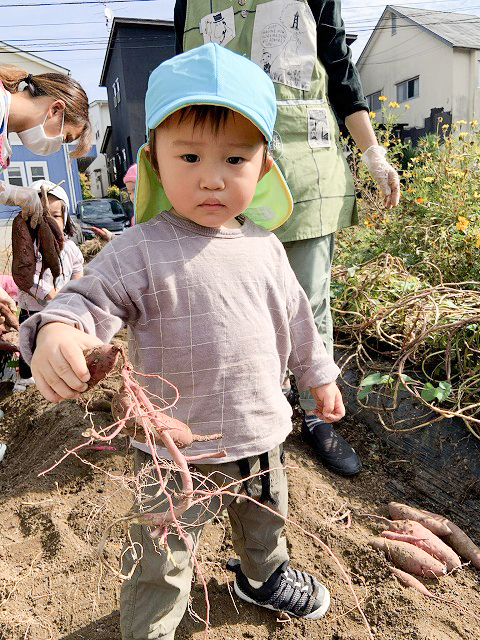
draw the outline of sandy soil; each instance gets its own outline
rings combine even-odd
[[[0,640],[119,640],[118,578],[95,559],[93,551],[107,525],[128,511],[132,496],[124,487],[120,479],[131,471],[131,455],[121,441],[115,451],[87,451],[84,456],[86,464],[72,455],[44,477],[36,477],[62,456],[65,450],[81,442],[86,423],[82,404],[70,401],[55,406],[44,401],[33,387],[12,396],[3,389],[5,418],[0,424],[0,437],[7,445],[7,454],[0,466],[0,487],[3,501],[0,519]],[[398,474],[398,462],[365,425],[346,421],[339,429],[356,446],[364,462],[364,471],[355,479],[343,479],[321,468],[299,436],[298,419],[286,445],[289,468],[291,517],[300,526],[317,535],[331,547],[351,577],[376,640],[471,640],[480,637],[480,622],[449,605],[428,600],[414,590],[402,588],[389,572],[385,556],[369,547],[369,541],[382,527],[364,513],[387,514],[386,502],[399,498],[388,482],[392,475],[408,495],[408,473]],[[368,636],[349,591],[332,559],[294,525],[287,528],[292,564],[316,573],[332,592],[332,606],[325,618],[317,622],[279,622],[272,613],[232,599],[230,594],[231,576],[223,569],[232,552],[228,524],[222,516],[206,527],[198,556],[207,582],[212,606],[210,640],[253,638],[260,640],[307,639],[362,640]],[[467,566],[457,573],[435,581],[427,581],[432,591],[480,613],[479,572]],[[186,615],[177,632],[177,640],[202,639],[204,626],[195,616],[205,616],[205,597],[198,581],[193,585],[191,608],[196,615]],[[107,558],[115,567],[125,532],[119,524],[114,528],[107,547]],[[109,413],[95,412],[95,423],[105,426],[111,421]],[[352,523],[346,528],[348,512]]]

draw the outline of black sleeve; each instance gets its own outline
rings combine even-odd
[[[174,10],[174,17],[175,39],[176,54],[183,53],[183,38],[185,25],[186,15],[186,10],[187,0],[176,0]]]
[[[364,96],[359,74],[352,60],[351,51],[346,42],[345,29],[341,14],[341,7],[340,0],[307,0],[317,23],[317,53],[319,58],[326,70],[328,81],[328,94],[329,100],[338,117],[342,119],[357,111],[369,109]]]

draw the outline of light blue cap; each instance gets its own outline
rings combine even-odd
[[[216,105],[226,107],[245,116],[262,132],[268,142],[272,140],[276,115],[276,98],[273,83],[264,71],[250,60],[214,43],[209,43],[174,57],[164,62],[151,73],[145,101],[147,134],[174,112],[189,105]],[[269,229],[273,229],[281,225],[291,214],[293,203],[289,189],[276,163],[257,185],[257,190],[251,204],[244,213],[256,223]],[[167,210],[171,207],[142,146],[138,155],[138,176],[136,188],[135,213],[137,222],[143,222],[163,210]]]

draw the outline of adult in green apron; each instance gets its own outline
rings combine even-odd
[[[386,206],[396,206],[399,198],[399,181],[397,173],[385,160],[385,149],[379,146],[372,128],[358,73],[351,60],[338,0],[176,0],[175,17],[177,53],[212,41],[248,57],[263,68],[275,84],[278,112],[271,151],[289,185],[294,201],[294,214],[275,232],[284,245],[291,264],[311,303],[317,327],[329,351],[333,353],[333,330],[330,309],[330,274],[333,255],[335,230],[357,223],[357,215],[353,179],[340,146],[335,114],[342,119],[363,155],[363,159],[384,194]],[[344,475],[355,475],[361,468],[361,462],[353,448],[330,425],[320,421],[313,413],[315,403],[308,392],[300,395],[300,403],[303,410],[302,435],[314,448],[321,462],[331,470]]]

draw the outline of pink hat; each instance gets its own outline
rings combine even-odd
[[[122,181],[126,184],[128,182],[134,182],[134,184],[137,180],[137,164],[132,164],[128,169]]]

